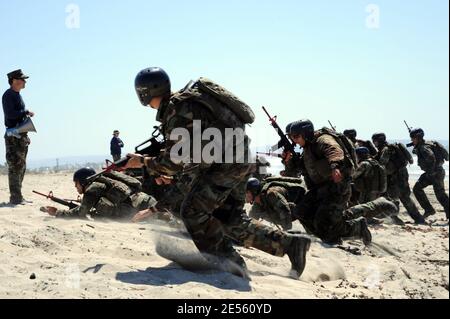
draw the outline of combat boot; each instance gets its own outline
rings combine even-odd
[[[365,218],[362,218],[359,222],[360,232],[360,236],[363,241],[364,245],[368,246],[369,245],[371,244],[372,240],[372,236],[367,224],[367,222]]]
[[[378,226],[383,224],[384,222],[383,220],[372,217],[373,218],[368,218],[367,220],[367,224],[371,226]]]
[[[306,265],[306,254],[310,248],[311,240],[305,236],[297,235],[291,235],[291,241],[289,246],[287,250],[287,254],[291,262],[291,277],[298,279],[303,272]]]
[[[419,213],[415,214],[412,214],[411,216],[413,219],[415,224],[422,224],[420,225],[426,224],[426,222],[424,216],[423,216]]]
[[[405,223],[402,219],[397,216],[399,215],[392,215],[391,218],[393,222],[395,225],[404,226],[405,224]]]
[[[436,211],[432,210],[429,210],[425,211],[425,212],[423,216],[424,219],[425,217],[425,219],[431,216],[436,214]]]
[[[366,218],[362,217],[359,217],[359,218],[352,220],[351,223],[352,226],[349,233],[347,238],[356,238],[361,239],[366,246],[371,244],[372,238],[372,236],[370,230],[369,230]]]
[[[216,255],[203,254],[205,258],[209,261],[216,264],[218,268],[224,271],[229,272],[237,276],[241,277],[245,279],[250,280],[246,263],[242,256],[235,250],[231,244],[231,240],[226,240],[224,250]]]

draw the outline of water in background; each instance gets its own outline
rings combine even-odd
[[[268,168],[268,172],[274,175],[279,175],[280,171],[284,170],[284,166],[282,164],[280,159],[278,158],[266,157],[266,160],[270,162],[271,166],[271,167]],[[417,158],[418,157],[414,156],[414,161],[416,162],[412,165],[408,165],[408,169],[410,176],[410,181],[416,181],[420,176],[423,172],[419,167],[417,164]],[[444,167],[446,174],[445,182],[449,182],[449,162],[445,162]]]

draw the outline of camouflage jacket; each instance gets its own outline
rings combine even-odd
[[[156,205],[156,200],[152,197],[144,193],[140,192],[141,188],[141,183],[136,179],[127,175],[113,171],[106,173],[95,180],[86,187],[80,206],[69,210],[57,210],[57,217],[73,217],[84,218],[87,214],[108,217],[119,217],[133,213],[143,209],[152,207]]]
[[[415,146],[413,152],[417,155],[418,159],[418,164],[420,168],[424,171],[429,174],[431,174],[434,172],[436,168],[443,165],[443,163],[437,163],[435,155],[431,144],[424,141]]]
[[[352,176],[353,182],[355,186],[356,190],[360,192],[373,191],[372,187],[369,187],[374,183],[373,179],[378,178],[378,176],[375,176],[375,170],[376,160],[371,158],[367,159],[361,161]]]
[[[261,207],[266,210],[279,211],[290,213],[290,208],[289,203],[293,203],[297,200],[300,195],[304,195],[306,191],[303,185],[302,179],[298,178],[280,177],[270,177],[263,181],[261,187]]]
[[[166,140],[166,148],[158,157],[147,163],[146,167],[150,175],[157,174],[171,176],[181,172],[185,172],[189,174],[197,175],[212,168],[220,169],[233,164],[248,165],[250,171],[253,166],[249,164],[249,140],[244,131],[244,126],[240,127],[243,133],[243,139],[238,146],[236,141],[228,143],[226,131],[230,129],[220,121],[220,114],[214,114],[201,104],[188,96],[183,96],[182,91],[172,95],[168,101],[164,101],[158,111],[156,120],[162,123],[162,131]],[[206,129],[217,129],[221,133],[222,151],[219,155],[222,162],[218,161],[206,162],[202,153],[206,145],[211,144],[211,140],[205,141],[201,138]],[[175,134],[179,128],[185,129],[189,132],[190,140],[189,142],[190,148],[189,156],[177,162],[172,161],[171,152],[179,149],[177,144],[182,140],[180,136],[176,141],[170,138],[172,133]],[[234,154],[231,163],[224,164],[225,154],[228,152]],[[201,125],[197,133],[198,137],[194,135],[194,121],[201,121]],[[231,146],[241,149],[243,152],[236,156],[235,152],[230,151]],[[197,142],[197,138],[202,140]]]
[[[317,133],[314,139],[304,147],[303,160],[306,174],[312,183],[316,185],[322,184],[331,181],[331,174],[332,170],[331,165],[336,164],[342,171],[344,177],[349,177],[349,172],[343,169],[342,165],[344,161],[344,151],[333,137],[327,134],[323,134],[318,137]]]

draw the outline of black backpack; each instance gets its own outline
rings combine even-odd
[[[392,159],[392,161],[397,169],[403,168],[407,166],[409,162],[409,164],[413,164],[414,161],[412,156],[404,144],[400,143],[394,143],[389,145],[390,148],[394,150],[394,155]]]
[[[357,160],[356,156],[355,147],[351,140],[347,138],[344,134],[340,133],[326,127],[324,127],[319,131],[321,135],[325,134],[333,136],[342,149],[343,149],[345,157],[345,160],[347,167],[353,170],[357,168]]]
[[[430,145],[436,158],[436,163],[444,163],[445,161],[449,161],[449,153],[447,149],[440,143],[436,141],[429,141],[431,142],[426,143]]]

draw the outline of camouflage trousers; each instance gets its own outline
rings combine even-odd
[[[382,193],[381,195],[380,192],[374,191],[368,191],[364,192],[360,192],[359,195],[358,202],[361,204],[367,203],[375,200],[381,197]]]
[[[310,232],[321,239],[325,242],[333,244],[338,243],[344,238],[353,237],[359,237],[360,233],[360,219],[349,219],[345,218],[343,213],[346,208],[351,195],[351,185],[349,180],[345,180],[338,184],[329,182],[317,188],[309,190],[301,201],[297,203],[294,213],[299,219],[303,226]]]
[[[425,173],[421,175],[419,179],[416,183],[413,189],[416,198],[419,203],[426,213],[434,214],[435,210],[432,206],[427,196],[424,191],[424,187],[425,188],[432,185],[436,196],[439,202],[443,207],[448,218],[449,214],[449,197],[447,193],[446,195],[444,182],[445,176],[445,169],[441,166],[432,174]]]
[[[23,198],[21,190],[24,177],[26,169],[26,159],[28,151],[28,146],[30,141],[27,135],[23,134],[20,139],[13,137],[5,137],[6,155],[6,159],[8,167],[9,188],[10,192],[10,202],[21,202]]]
[[[244,209],[246,183],[251,173],[248,164],[221,164],[211,168],[205,173],[195,178],[187,194],[181,207],[181,217],[197,248],[202,252],[220,256],[231,256],[235,253],[230,237],[246,246],[255,248],[276,256],[284,256],[291,239],[286,233],[271,227],[266,226],[248,217]]]
[[[411,197],[411,189],[409,183],[409,175],[406,167],[399,169],[396,173],[387,176],[387,195],[390,200],[392,200],[399,208],[400,200],[403,205],[412,219],[416,221],[420,219],[421,217],[416,205],[413,201]]]
[[[364,217],[368,219],[375,218],[382,218],[392,216],[398,214],[398,207],[392,202],[383,197],[381,197],[372,201],[354,206],[344,211],[344,218],[348,220]]]

